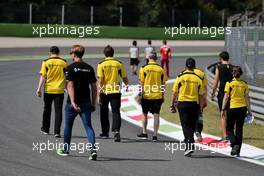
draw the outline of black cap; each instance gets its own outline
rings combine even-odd
[[[58,47],[56,46],[52,46],[50,49],[50,53],[57,54],[59,54],[60,51]]]
[[[186,66],[188,69],[192,69],[196,67],[196,63],[194,59],[192,58],[188,58],[186,61]]]

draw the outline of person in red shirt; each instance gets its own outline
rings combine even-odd
[[[171,56],[171,50],[169,46],[167,45],[167,41],[165,40],[163,40],[163,46],[160,47],[161,59],[161,65],[164,69],[164,64],[166,64],[166,70],[167,78],[169,78],[169,60]]]

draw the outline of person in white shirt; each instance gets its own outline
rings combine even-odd
[[[129,55],[130,57],[130,62],[131,70],[132,74],[137,75],[137,69],[139,62],[139,48],[137,46],[137,41],[133,41],[132,45],[133,45],[130,49]]]
[[[150,44],[152,44],[151,40],[148,40],[148,45],[145,49],[145,54],[146,64],[148,64],[149,60],[148,59],[150,55],[150,52],[151,54],[154,50],[155,51],[154,47],[152,47],[152,45]]]

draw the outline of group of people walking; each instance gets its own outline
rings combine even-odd
[[[137,69],[140,62],[140,51],[137,45],[137,41],[133,41],[132,43],[132,47],[129,50],[129,56],[130,60],[131,72],[133,75],[137,75]],[[160,48],[161,60],[160,64],[163,69],[165,65],[166,75],[168,79],[169,77],[169,61],[171,57],[171,48],[167,45],[167,41],[165,40],[163,40],[162,45]],[[149,55],[150,57],[151,52],[155,52],[155,47],[152,46],[152,41],[150,40],[149,39],[147,43],[148,45],[145,49],[144,53],[145,61],[144,66],[145,62],[147,65],[149,61]]]
[[[113,134],[115,142],[120,142],[121,138],[120,134],[121,122],[120,108],[121,106],[121,81],[128,87],[129,81],[123,63],[114,58],[114,49],[109,45],[104,48],[105,59],[100,62],[97,67],[97,76],[92,66],[86,63],[82,58],[85,52],[85,48],[80,45],[73,45],[70,52],[73,63],[69,65],[66,61],[59,56],[60,51],[58,47],[54,46],[50,48],[50,57],[42,62],[39,82],[37,90],[37,96],[42,97],[42,91],[41,90],[44,83],[44,107],[41,133],[45,134],[49,134],[52,102],[54,101],[55,109],[55,122],[54,133],[55,137],[60,138],[60,131],[62,120],[62,110],[64,95],[64,88],[65,86],[68,94],[67,102],[65,106],[64,131],[64,147],[58,150],[57,154],[64,156],[69,155],[69,147],[71,143],[72,129],[74,121],[77,115],[80,115],[86,132],[88,141],[92,144],[91,151],[90,160],[97,160],[97,152],[95,149],[95,134],[92,126],[91,117],[91,113],[96,110],[96,104],[98,103],[100,107],[100,114],[101,128],[102,132],[99,136],[102,138],[109,138],[110,128],[108,108],[110,102],[112,114],[112,123],[111,130]],[[219,55],[221,60],[217,65],[213,92],[211,97],[213,100],[219,81],[220,85],[218,95],[219,106],[221,113],[223,131],[224,139],[230,139],[232,148],[231,155],[239,155],[241,149],[244,119],[247,113],[251,114],[248,93],[249,92],[247,83],[241,80],[242,71],[240,67],[231,65],[225,62],[229,57],[227,52],[223,52]],[[192,58],[186,59],[186,69],[177,76],[173,85],[172,96],[170,111],[175,114],[177,107],[179,114],[184,136],[184,141],[186,145],[185,156],[190,156],[194,151],[194,133],[200,143],[202,140],[201,132],[203,127],[202,114],[207,104],[207,79],[205,73],[201,70],[196,68],[196,61]],[[157,54],[154,49],[151,49],[151,41],[147,41],[149,45],[146,49],[146,64],[139,69],[139,80],[142,91],[139,93],[138,100],[142,107],[142,132],[137,135],[138,138],[144,139],[148,138],[147,128],[148,120],[148,112],[152,113],[154,117],[154,130],[152,138],[153,142],[158,141],[159,118],[160,110],[164,100],[165,84],[169,76],[169,65],[170,49],[166,45],[166,41],[163,41],[164,46],[160,48],[160,52],[167,52],[167,58],[163,59],[161,65],[157,63]],[[136,40],[134,41],[133,46],[130,50],[131,64],[138,63],[134,60],[139,58]],[[136,74],[136,68],[131,67],[133,74]],[[167,64],[166,71],[162,66],[165,62]],[[236,127],[236,131],[234,133],[234,127]],[[228,76],[228,72],[232,76]]]

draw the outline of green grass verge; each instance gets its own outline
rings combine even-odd
[[[13,55],[9,54],[11,55],[1,56],[0,57],[0,61],[10,61],[27,60],[40,60],[44,59],[48,57],[47,55],[20,55],[22,56]],[[180,57],[187,57],[195,55],[196,57],[201,56],[217,56],[218,53],[211,52],[195,53],[181,53],[177,52],[179,53],[173,53],[173,56]],[[101,59],[105,57],[104,54],[98,54],[94,53],[96,54],[85,54],[83,58],[89,59],[92,58],[96,58]],[[129,58],[129,54],[127,53],[119,53],[114,55],[116,56],[114,57],[119,58]],[[59,55],[63,58],[70,58],[70,55]],[[144,54],[140,54],[140,57],[143,58],[144,56]],[[157,55],[160,57],[160,54]],[[175,59],[174,57],[173,59]]]
[[[160,40],[164,39],[171,40],[223,40],[225,35],[216,35],[216,37],[211,37],[210,34],[206,35],[207,34],[179,35],[173,37],[173,38],[168,35],[165,35],[165,31],[164,28],[160,28],[132,27],[117,27],[103,26],[99,26],[99,34],[94,35],[95,31],[88,31],[94,34],[90,35],[85,35],[84,38],[107,38],[130,39],[147,39]],[[0,36],[19,37],[40,37],[37,35],[33,34],[33,28],[42,27],[47,26],[47,24],[42,24],[44,25],[38,24],[34,25],[26,24],[12,24],[2,23],[0,26]],[[62,37],[77,38],[81,35],[76,35],[73,30],[71,35],[67,34],[61,35],[44,35],[41,37]],[[83,27],[85,26],[71,25],[50,25],[53,27],[68,27],[69,30],[72,27],[78,28],[79,27]],[[84,27],[89,27],[88,25]],[[43,31],[44,33],[44,28]]]
[[[204,114],[204,128],[203,132],[220,137],[221,136],[220,119],[220,113],[218,108],[217,105],[213,104],[214,103],[209,103],[208,107],[205,109]],[[264,136],[260,134],[262,134],[264,130],[264,126],[259,124],[253,123],[254,124],[246,125],[244,127],[244,138],[243,142],[260,148],[264,149]],[[173,123],[178,124],[180,122],[178,113],[176,114],[168,113],[168,112],[170,105],[171,96],[172,84],[168,84],[166,89],[168,90],[165,95],[165,100],[166,100],[163,105],[161,111],[161,117]]]

